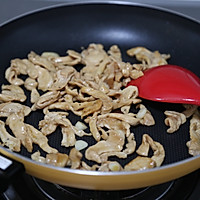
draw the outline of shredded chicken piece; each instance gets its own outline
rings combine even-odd
[[[127,171],[143,170],[148,169],[154,168],[156,165],[155,161],[151,158],[147,157],[144,157],[138,156],[127,164],[125,165],[124,170]]]
[[[189,154],[195,156],[200,155],[200,113],[197,109],[196,111],[193,115],[192,119],[190,121],[190,142],[189,140],[186,144],[188,148],[189,152]]]
[[[167,131],[168,133],[172,133],[178,130],[180,126],[181,125],[185,123],[186,121],[186,116],[182,113],[181,113],[174,111],[165,111],[164,114],[168,117],[165,120],[165,124],[168,126],[170,126],[169,130],[168,128]]]
[[[107,161],[107,162],[102,164],[99,168],[98,171],[102,171],[106,172],[111,171],[123,171],[123,169],[121,165],[116,161]]]
[[[21,74],[25,75],[28,74],[31,78],[35,79],[37,77],[38,73],[36,69],[35,70],[35,65],[28,60],[26,59],[13,59],[11,62],[11,66],[8,68],[7,69],[5,73],[5,76],[9,83],[13,85],[23,85],[24,81],[18,77]]]
[[[137,118],[141,119],[140,120],[140,123],[147,126],[151,126],[155,124],[155,121],[149,110],[147,110],[147,108],[142,104],[140,104],[135,107],[137,108],[139,107],[140,109],[137,114],[136,117]]]
[[[52,85],[54,80],[53,79],[52,75],[48,70],[37,65],[38,66],[35,66],[37,71],[38,71],[37,81],[38,83],[38,89],[43,90],[41,91],[46,91],[50,88],[51,88]]]
[[[63,137],[61,142],[61,146],[69,147],[70,146],[74,146],[76,142],[75,134],[74,131],[70,125],[66,126],[63,126],[62,129],[62,133]]]
[[[99,167],[97,164],[95,164],[91,166],[89,166],[86,162],[82,161],[81,164],[81,165],[80,169],[85,170],[95,171],[100,168]]]
[[[150,147],[151,147],[154,153],[152,157],[150,158],[154,161],[155,161],[157,167],[161,165],[164,160],[165,156],[165,152],[163,147],[159,142],[153,141],[153,140],[149,135],[145,134],[143,134],[142,143],[139,147],[136,152],[140,155],[143,156],[148,156],[149,148]]]
[[[196,105],[184,104],[183,106],[185,107],[185,111],[182,112],[182,115],[183,113],[186,117],[187,118],[191,117],[195,112],[198,108],[198,106]]]
[[[9,102],[5,103],[1,103],[0,106],[0,117],[7,117],[12,114],[15,113],[21,113],[22,115],[22,112],[24,116],[30,115],[28,114],[32,111],[31,110],[28,106],[23,105],[19,103]]]
[[[47,92],[39,97],[38,99],[33,105],[31,109],[34,111],[38,109],[42,109],[57,101],[60,95],[60,92],[58,91],[50,91],[48,92]]]
[[[74,67],[73,67],[70,66],[66,67],[62,69],[57,71],[55,75],[54,82],[49,89],[52,90],[60,90],[64,88],[70,80],[76,71],[74,68]]]
[[[36,90],[35,88],[31,90],[31,103],[36,103],[40,97],[40,95],[38,91],[37,92],[37,88]]]
[[[59,153],[50,153],[46,155],[46,163],[51,165],[61,167],[65,167],[67,164],[69,158],[67,154]]]
[[[12,136],[8,133],[5,127],[5,123],[4,122],[0,120],[0,138],[5,146],[6,146],[12,151],[20,152],[18,151],[22,150],[19,148],[21,148],[21,144],[19,139]]]
[[[85,157],[89,160],[92,160],[97,162],[98,163],[102,163],[102,160],[100,156],[105,153],[116,152],[120,152],[122,149],[125,141],[125,137],[124,133],[123,133],[119,131],[114,130],[110,130],[109,132],[109,136],[108,136],[107,140],[103,140],[98,142],[94,145],[89,147],[88,148],[85,153]]]
[[[48,153],[56,153],[58,152],[57,149],[53,148],[49,146],[47,137],[46,136],[41,133],[43,132],[41,132],[32,126],[28,124],[25,124],[27,131],[27,133],[32,140],[33,142],[34,143],[39,145],[41,149]]]
[[[34,79],[29,77],[25,80],[24,85],[26,89],[31,91],[32,90],[36,88],[37,88],[38,84],[38,82]]]
[[[31,159],[38,162],[42,163],[46,163],[46,161],[45,157],[41,156],[40,152],[38,151],[37,151],[31,155]]]
[[[133,133],[131,133],[127,138],[128,143],[126,145],[126,149],[123,150],[124,153],[128,155],[134,153],[134,152],[136,148],[136,143],[135,138]]]
[[[129,137],[130,133],[130,127],[129,123],[123,121],[119,119],[111,118],[107,117],[103,118],[100,116],[102,115],[98,116],[97,127],[99,130],[99,127],[104,127],[110,130],[117,130],[121,132],[127,136],[125,137]]]
[[[108,51],[108,53],[113,60],[116,61],[122,61],[121,51],[120,50],[118,46],[116,45],[112,45]]]
[[[53,103],[44,108],[43,111],[44,114],[48,114],[50,109],[57,109],[61,110],[66,111],[70,110],[69,103],[67,102],[56,102],[54,103]]]
[[[31,158],[35,161],[48,164],[59,167],[64,167],[66,166],[68,162],[68,158],[69,158],[67,154],[59,153],[50,153],[46,155],[46,158],[42,156],[41,156],[39,151],[36,152],[31,155]]]
[[[49,112],[44,116],[44,120],[42,120],[39,122],[39,126],[41,130],[41,131],[44,135],[48,135],[54,132],[56,129],[58,125],[67,126],[68,124],[68,120],[67,122],[66,116],[69,114],[65,112]]]
[[[115,113],[110,113],[106,114],[98,116],[99,119],[109,117],[109,118],[113,118],[121,120],[128,123],[129,124],[133,126],[135,126],[139,124],[140,119],[137,118],[132,115],[127,114]]]
[[[115,101],[113,101],[113,109],[121,108],[123,106],[128,106],[132,104],[134,100],[138,95],[138,90],[136,86],[130,86],[126,88],[122,90],[122,91],[119,96],[117,100]]]
[[[99,44],[89,44],[88,48],[82,51],[81,55],[82,59],[82,64],[83,62],[86,66],[85,70],[86,68],[87,70],[87,66],[97,66],[104,60],[107,55],[103,48],[103,45]]]
[[[107,113],[109,113],[112,109],[113,105],[112,107],[112,99],[109,97],[104,93],[98,90],[95,90],[91,88],[87,87],[82,87],[81,90],[82,93],[85,93],[101,100],[103,104],[101,111],[102,114]]]
[[[76,52],[73,50],[69,50],[67,51],[68,55],[69,56],[58,57],[56,57],[52,60],[58,65],[62,65],[60,64],[64,65],[75,66],[73,65],[80,64],[81,62],[81,55],[77,52]]]
[[[78,149],[72,148],[69,154],[69,165],[70,165],[72,169],[77,169],[81,167],[81,165],[82,153],[77,150]]]
[[[24,102],[26,99],[27,98],[25,94],[24,93],[23,89],[16,85],[2,85],[2,91],[0,95],[0,102],[6,102],[15,101]]]
[[[99,113],[95,112],[91,118],[89,120],[89,124],[90,130],[93,136],[96,141],[100,141],[101,137],[100,133],[97,127],[97,114]]]
[[[56,69],[52,62],[48,60],[48,58],[37,55],[36,53],[32,51],[32,53],[31,51],[28,55],[28,59],[34,64],[38,66],[40,66],[45,69],[46,69],[51,72],[51,71],[54,72],[56,71]]]
[[[127,51],[127,54],[130,56],[136,56],[137,60],[144,62],[146,65],[147,63],[147,68],[150,68],[155,67],[160,65],[164,65],[167,64],[167,59],[170,58],[170,55],[162,54],[161,55],[158,51],[152,52],[149,50],[143,47],[135,47],[137,48],[132,48]]]
[[[76,102],[72,104],[73,109],[76,111],[80,111],[80,110],[82,111],[81,118],[82,118],[91,114],[95,112],[97,112],[101,110],[103,103],[99,98],[98,100],[90,101],[89,102],[77,103]]]
[[[24,117],[23,115],[19,113],[17,114],[14,113],[9,115],[6,121],[6,123],[12,131],[16,138],[18,138],[22,144],[28,151],[28,152],[32,152],[33,148],[33,141],[32,139],[27,132],[27,128],[25,123],[24,122]]]

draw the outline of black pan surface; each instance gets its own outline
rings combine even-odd
[[[200,24],[184,17],[180,15],[146,6],[130,4],[99,3],[87,4],[72,4],[48,9],[32,13],[14,20],[0,27],[0,84],[6,83],[4,76],[5,70],[9,65],[11,59],[18,58],[25,58],[30,51],[34,51],[39,54],[45,51],[52,51],[57,52],[61,55],[65,55],[67,49],[73,49],[81,52],[81,47],[87,47],[89,43],[102,43],[107,50],[112,44],[117,44],[121,50],[125,61],[135,62],[134,58],[129,58],[125,53],[126,50],[135,46],[143,46],[151,50],[158,50],[162,53],[167,53],[171,54],[170,64],[175,64],[189,69],[199,76],[200,74],[199,58],[200,38]],[[182,105],[144,101],[144,103],[149,109],[155,117],[156,125],[152,127],[137,126],[132,129],[135,135],[138,146],[141,142],[142,134],[147,133],[156,141],[158,141],[164,146],[166,153],[166,158],[163,165],[183,160],[190,157],[185,143],[189,140],[189,121],[182,126],[175,134],[167,134],[167,128],[164,124],[165,117],[163,111],[168,110],[182,111]],[[59,152],[68,152],[69,150],[60,147],[61,135],[58,129],[57,133],[49,136],[49,144],[54,147],[58,148]],[[38,111],[28,117],[27,122],[32,124],[37,128],[39,120],[43,118],[42,113]],[[74,123],[80,119],[70,114],[69,118]],[[21,154],[27,156],[31,156],[23,147]],[[124,164],[137,155],[134,155],[121,163]],[[90,144],[94,143],[93,139],[86,139]],[[39,148],[35,144],[34,151]],[[26,104],[29,104],[28,99]]]

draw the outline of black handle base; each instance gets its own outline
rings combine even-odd
[[[12,182],[14,180],[20,176],[25,170],[25,169],[22,163],[20,163],[3,155],[0,152],[0,193],[4,192]]]

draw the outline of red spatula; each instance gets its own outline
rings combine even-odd
[[[146,99],[156,101],[166,102],[173,103],[180,103],[200,105],[200,78],[190,71],[182,67],[177,66],[173,65],[163,65],[156,67],[152,68],[145,71],[143,76],[135,80],[131,80],[127,85],[134,85],[138,87],[140,97]]]

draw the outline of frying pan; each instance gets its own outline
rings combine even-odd
[[[112,44],[117,44],[121,50],[124,61],[134,62],[133,58],[129,58],[124,52],[131,47],[142,46],[152,50],[158,50],[162,53],[167,53],[171,54],[170,64],[175,64],[189,69],[199,76],[200,75],[199,60],[200,36],[200,24],[196,21],[176,13],[158,8],[127,2],[115,2],[109,1],[108,3],[92,2],[66,4],[36,11],[20,17],[0,26],[0,84],[5,83],[4,73],[9,64],[10,60],[14,58],[25,58],[30,51],[34,51],[39,54],[45,51],[52,51],[57,52],[61,55],[65,55],[66,49],[73,49],[80,52],[81,47],[86,47],[91,43],[102,43],[107,50]],[[13,153],[4,147],[0,147],[0,153],[8,158],[20,163],[24,166],[26,173],[41,179],[51,182],[67,186],[86,189],[105,190],[115,190],[139,188],[162,183],[178,178],[200,168],[200,156],[190,157],[185,143],[189,140],[189,122],[185,123],[176,133],[172,134],[165,133],[167,128],[164,124],[164,117],[163,112],[168,109],[179,111],[182,107],[177,104],[172,104],[144,101],[144,103],[153,114],[157,125],[150,127],[146,127],[138,126],[133,129],[138,146],[141,142],[142,134],[147,132],[155,141],[159,141],[164,146],[166,153],[166,157],[162,166],[157,168],[142,171],[120,172],[106,172],[75,170],[66,168],[61,168],[38,163],[30,159],[30,154],[22,147],[21,153]],[[55,148],[60,143],[59,134],[53,134],[49,136],[49,144]],[[28,117],[27,121],[36,126],[41,116],[39,112]],[[8,163],[8,167],[0,173],[9,174],[12,168],[12,164]],[[70,119],[73,124],[77,119],[73,115]],[[66,152],[65,148],[57,147],[60,152]],[[129,161],[118,161],[123,165]],[[38,149],[37,145],[34,145],[34,152]],[[10,161],[4,160],[4,164]],[[13,167],[17,172],[17,166]]]

